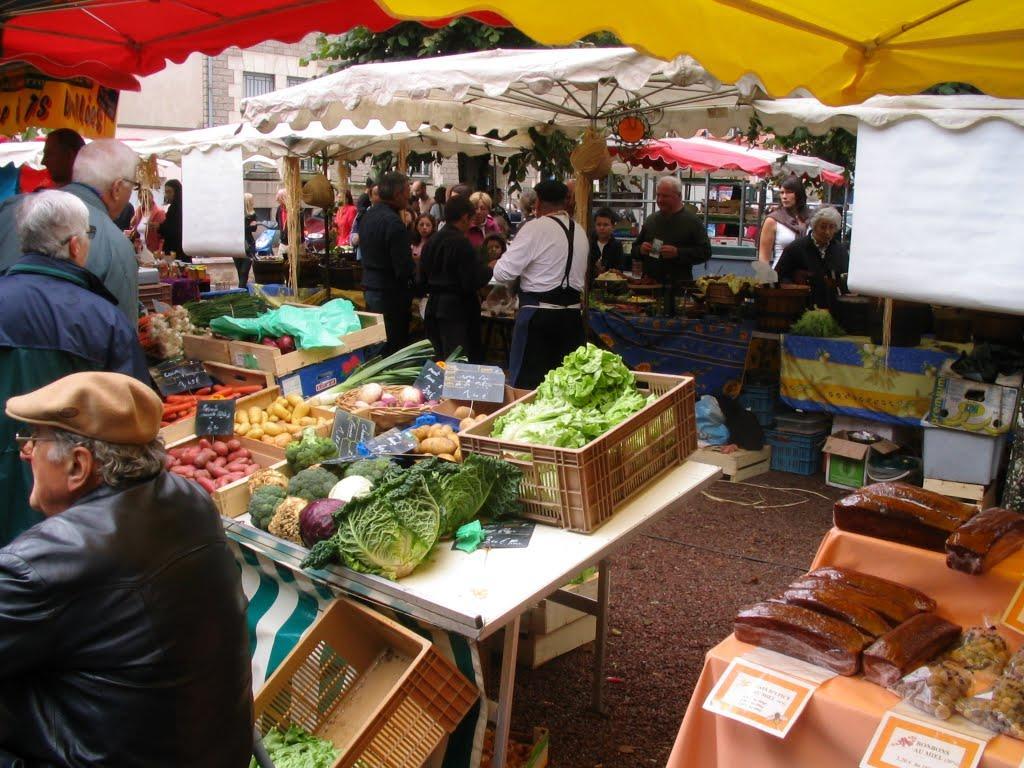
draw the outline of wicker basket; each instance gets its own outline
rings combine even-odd
[[[590,533],[612,517],[617,507],[665,472],[683,462],[696,448],[695,403],[695,383],[692,377],[635,372],[634,376],[639,389],[657,395],[655,401],[606,433],[579,449],[547,447],[501,440],[490,436],[494,420],[516,404],[533,401],[535,392],[520,399],[475,426],[459,433],[462,453],[475,453],[504,459],[519,467],[523,473],[520,489],[524,517],[578,532]]]
[[[721,282],[709,282],[705,292],[705,301],[711,307],[732,307],[737,306],[742,303],[743,298],[741,294],[736,294],[727,283]]]
[[[358,390],[351,390],[340,395],[336,401],[337,407],[362,418],[372,420],[381,432],[396,427],[403,427],[410,424],[421,415],[429,410],[429,406],[424,405],[414,408],[407,408],[395,406],[389,407],[359,407],[355,405],[358,400]],[[404,387],[396,385],[384,385],[384,391],[397,397]]]
[[[755,290],[755,303],[757,327],[760,331],[784,333],[788,331],[793,322],[797,320],[806,308],[811,289],[806,286],[794,286],[783,288],[775,288],[767,286],[758,286]]]
[[[423,765],[444,738],[456,728],[479,696],[476,688],[424,638],[381,615],[348,600],[338,599],[329,607],[292,650],[254,698],[256,726],[263,735],[272,728],[285,729],[294,724],[332,742],[342,753],[332,768],[409,768]]]

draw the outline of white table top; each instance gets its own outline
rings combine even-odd
[[[673,506],[697,493],[721,474],[719,468],[689,460],[661,477],[622,506],[609,521],[591,534],[578,534],[538,523],[526,549],[481,549],[471,554],[451,549],[451,543],[441,543],[427,560],[412,574],[396,582],[338,567],[308,574],[337,587],[466,636],[482,639],[501,628],[505,623],[574,578],[578,573],[604,559]],[[235,521],[226,521],[228,533],[235,539],[289,567],[297,568],[306,551]]]

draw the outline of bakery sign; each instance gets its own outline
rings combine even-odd
[[[985,742],[954,730],[903,716],[892,712],[887,712],[880,723],[860,764],[860,768],[976,768],[985,749]]]
[[[784,738],[802,713],[818,685],[740,658],[735,658],[729,665],[704,702],[704,709],[763,731],[779,738]]]
[[[119,91],[96,84],[85,78],[63,80],[51,77],[29,67],[15,66],[0,71],[0,133],[9,136],[21,133],[29,128],[53,129],[69,127],[87,138],[113,138],[115,131]]]

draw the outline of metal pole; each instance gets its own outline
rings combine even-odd
[[[598,589],[597,624],[595,640],[595,647],[592,694],[592,708],[599,713],[605,713],[605,706],[603,697],[604,691],[606,654],[607,648],[607,619],[610,590],[610,566],[608,558],[598,562]]]
[[[505,626],[502,659],[502,664],[498,697],[498,711],[495,731],[493,768],[504,768],[507,759],[517,658],[520,621],[520,615],[518,615]]]

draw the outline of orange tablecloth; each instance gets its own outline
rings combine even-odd
[[[836,677],[819,687],[785,741],[703,709],[703,702],[731,660],[753,648],[730,636],[709,652],[667,765],[671,768],[820,768],[827,766],[857,766],[884,712],[897,703],[899,697],[861,678]],[[835,565],[861,570],[920,589],[939,601],[939,613],[966,626],[987,617],[998,620],[1024,575],[1024,550],[982,576],[969,576],[946,568],[944,555],[832,529],[823,541],[812,566]],[[980,764],[982,768],[1018,768],[1024,759],[1024,743],[1001,735],[990,742]],[[1003,634],[1015,648],[1023,639],[1004,627]]]

